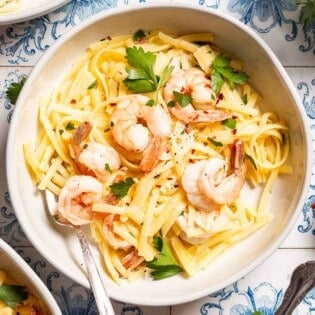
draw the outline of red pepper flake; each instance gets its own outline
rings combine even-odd
[[[160,186],[162,185],[158,184],[156,185],[155,186],[155,187],[160,188],[162,187]]]
[[[112,38],[109,34],[107,37],[108,40],[112,40]]]
[[[172,177],[168,177],[167,180],[172,180],[173,178]]]
[[[237,132],[237,129],[232,129],[231,131],[234,136]]]
[[[117,105],[117,103],[113,102],[108,104],[111,106],[112,106],[112,107]]]
[[[217,98],[216,103],[216,104],[220,103],[218,102],[224,99],[224,98],[222,93],[220,93]]]
[[[237,119],[239,117],[236,115],[232,115],[232,119]]]
[[[315,210],[315,203],[313,203],[312,205],[311,203],[311,208]]]
[[[175,186],[174,184],[174,188],[178,188],[180,186],[176,184]]]
[[[70,103],[74,105],[74,103],[75,105],[77,101],[75,100],[77,99],[71,99]]]
[[[191,153],[193,154],[197,151],[195,149],[192,149]]]
[[[189,159],[189,163],[194,163],[196,162],[192,159]]]

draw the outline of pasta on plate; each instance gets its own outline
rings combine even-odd
[[[21,0],[0,0],[0,14],[10,13],[11,12],[16,11],[20,6],[20,4]]]
[[[25,287],[20,285],[15,281],[9,277],[4,271],[0,270],[0,315],[45,315],[43,310],[42,305],[38,298],[34,295]]]
[[[89,46],[80,59],[75,62],[67,75],[49,97],[42,97],[39,107],[39,125],[37,142],[24,144],[26,163],[39,190],[48,189],[59,196],[57,212],[66,217],[74,224],[90,224],[92,235],[98,245],[108,273],[117,283],[123,278],[131,280],[149,273],[155,279],[162,279],[180,272],[186,276],[191,276],[210,265],[213,260],[227,249],[269,222],[273,216],[266,208],[272,187],[280,173],[292,173],[292,168],[287,161],[289,150],[288,127],[273,113],[260,111],[261,96],[247,83],[248,76],[242,69],[242,61],[215,46],[213,34],[207,33],[173,36],[160,31],[145,32],[139,29],[135,34],[105,38]],[[256,202],[248,201],[244,190],[261,188]]]

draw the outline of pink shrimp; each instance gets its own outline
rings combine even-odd
[[[113,114],[111,119],[113,124],[112,132],[114,140],[122,147],[128,151],[140,153],[142,154],[142,159],[140,163],[140,169],[145,172],[151,171],[158,163],[162,154],[166,151],[167,143],[167,137],[170,133],[171,127],[171,121],[167,111],[163,109],[159,104],[152,107],[146,105],[149,100],[146,96],[138,95],[133,95],[125,98],[118,104],[116,109]]]
[[[170,77],[164,88],[164,98],[167,103],[174,102],[175,100],[174,92],[178,92],[190,96],[192,100],[191,103],[183,107],[176,101],[174,106],[170,106],[169,110],[176,118],[185,123],[206,122],[211,122],[222,121],[230,117],[230,114],[215,109],[215,105],[217,101],[217,97],[211,88],[211,82],[204,72],[197,68],[191,68],[187,70],[180,70]]]
[[[200,209],[208,211],[217,210],[218,206],[219,205],[232,203],[237,197],[244,184],[245,180],[246,167],[244,163],[244,146],[242,140],[237,140],[233,145],[232,150],[230,168],[227,164],[225,160],[218,158],[212,158],[208,160],[203,160],[196,162],[198,163],[188,165],[184,172],[182,179],[182,185],[187,195],[187,197],[190,203]]]
[[[127,241],[122,239],[119,235],[115,234],[113,230],[113,226],[114,222],[119,220],[120,219],[120,215],[119,214],[115,214],[109,213],[109,215],[108,213],[103,221],[103,232],[106,239],[110,245],[112,247],[116,249],[127,249],[132,245],[127,242]]]
[[[69,178],[66,182],[60,193],[57,205],[57,213],[59,212],[63,217],[69,220],[72,224],[77,225],[81,225],[90,223],[93,219],[92,204],[101,200],[103,191],[103,187],[102,183],[95,178],[90,176],[84,175],[76,175]]]
[[[102,181],[105,181],[108,176],[110,171],[118,170],[121,163],[119,155],[111,146],[98,143],[94,142],[87,142],[83,144],[84,140],[86,140],[92,129],[92,124],[89,122],[82,122],[78,127],[73,136],[71,140],[75,156],[75,164],[79,173],[81,174],[93,176],[97,178]]]

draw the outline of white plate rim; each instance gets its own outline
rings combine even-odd
[[[191,4],[171,3],[163,1],[158,3],[147,3],[146,6],[139,4],[123,8],[112,8],[94,15],[64,34],[61,38],[57,40],[40,60],[34,68],[30,76],[37,76],[45,63],[49,61],[50,55],[61,46],[65,42],[71,39],[76,33],[109,16],[128,12],[140,9],[153,9],[156,7],[166,7],[191,9],[197,11],[205,11],[224,19],[242,29],[252,37],[270,57],[273,63],[276,65],[280,75],[285,80],[296,103],[300,110],[301,118],[304,123],[304,131],[306,136],[305,161],[306,174],[304,178],[303,187],[300,198],[297,204],[296,209],[289,223],[273,244],[261,255],[245,267],[242,271],[227,279],[218,285],[213,287],[211,292],[217,291],[237,281],[245,276],[256,268],[272,254],[276,251],[276,250],[289,234],[299,217],[300,213],[297,209],[302,209],[304,203],[307,197],[308,189],[311,177],[312,159],[312,151],[311,138],[309,134],[309,123],[301,101],[293,84],[289,76],[272,50],[263,39],[258,36],[254,31],[233,17],[225,13],[209,8],[199,7]],[[169,298],[166,293],[162,300],[150,299],[142,300],[134,296],[122,298],[121,295],[109,291],[110,296],[114,299],[136,304],[156,306],[171,305],[179,304],[192,301],[207,295],[210,293],[205,289],[194,292],[190,292],[184,296],[178,296],[176,300]],[[10,152],[13,151],[14,144],[11,140],[14,136],[14,126],[17,122],[18,114],[14,114],[12,119],[8,135],[7,150],[7,160],[9,160]],[[15,192],[14,173],[14,168],[7,168],[7,176],[9,191]],[[15,111],[19,112],[22,106],[19,100],[23,99],[24,94],[31,82],[27,80],[18,100]],[[89,287],[87,279],[73,278],[72,275],[68,275],[72,279],[85,287]],[[49,257],[45,252],[44,248],[37,248],[48,261]],[[36,240],[31,235],[27,235],[36,248]],[[23,205],[19,200],[16,204],[14,199],[13,208]],[[63,272],[61,266],[50,261],[59,270]],[[23,220],[18,221],[23,225]]]

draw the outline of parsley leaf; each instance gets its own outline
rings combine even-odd
[[[8,306],[14,309],[18,304],[22,304],[22,302],[28,298],[28,292],[27,292],[25,287],[24,286],[14,285],[0,285],[0,300]]]
[[[11,103],[11,104],[15,105],[18,97],[22,88],[23,87],[25,82],[27,78],[28,77],[23,76],[19,82],[12,82],[8,88],[6,92],[6,95],[9,99]]]
[[[109,186],[111,190],[118,199],[120,199],[127,195],[130,188],[135,182],[132,178],[126,178],[126,180],[115,183]]]
[[[314,21],[315,23],[315,0],[297,0],[296,3],[302,5],[303,5],[300,12],[299,21],[302,25],[303,23],[304,28],[306,28],[312,24]]]
[[[158,236],[153,238],[153,242],[154,246],[159,252],[158,256],[151,261],[147,262],[147,266],[153,270],[151,274],[154,280],[158,280],[166,278],[174,275],[183,271],[183,270],[177,263],[168,245],[164,239]]]
[[[212,67],[211,78],[213,90],[217,93],[219,93],[226,79],[228,83],[231,90],[235,89],[235,84],[245,84],[249,77],[245,72],[238,71],[230,66],[230,59],[225,56],[221,54],[216,56],[212,63]]]
[[[252,315],[262,315],[264,314],[260,311],[257,311],[257,310],[253,312]]]
[[[151,52],[145,52],[143,48],[131,47],[126,47],[126,58],[129,64],[135,68],[133,69],[127,69],[128,77],[124,81],[125,85],[132,91],[139,93],[143,92],[143,93],[155,91],[158,83],[158,79],[154,72],[154,65],[156,60],[156,56]]]
[[[160,77],[159,78],[158,82],[157,89],[158,90],[163,87],[163,86],[166,82],[170,76],[174,68],[173,66],[166,66],[163,70]]]
[[[192,97],[186,94],[175,91],[173,91],[174,99],[178,102],[181,107],[185,107],[189,105],[193,100]]]
[[[157,91],[163,86],[168,79],[171,74],[173,67],[167,65],[163,70],[160,77],[157,76],[154,71],[154,68],[156,60],[156,55],[151,52],[145,52],[142,47],[127,47],[126,50],[126,58],[129,64],[135,68],[130,69],[126,69],[128,75],[124,82],[127,88],[132,91],[138,93],[146,93],[150,92]]]

